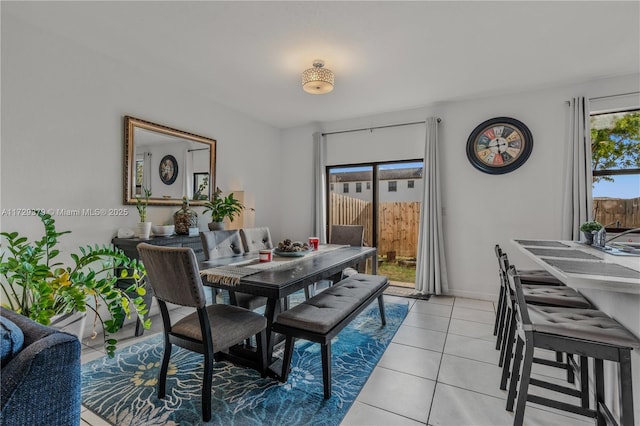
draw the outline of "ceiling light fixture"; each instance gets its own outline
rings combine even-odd
[[[304,71],[302,75],[302,82],[303,88],[307,93],[316,94],[323,94],[331,92],[334,87],[334,74],[331,70],[324,68],[324,61],[317,59],[313,61],[313,68],[310,68]]]

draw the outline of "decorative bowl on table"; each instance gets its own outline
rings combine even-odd
[[[312,251],[311,247],[307,243],[297,242],[299,241],[294,242],[290,239],[286,239],[278,243],[277,247],[274,249],[274,253],[279,256],[286,257],[301,257]]]
[[[175,229],[175,225],[153,225],[152,227],[152,231],[154,236],[169,236],[174,234]]]
[[[314,250],[310,249],[302,251],[289,251],[291,252],[283,251],[279,251],[278,249],[274,249],[274,253],[279,256],[284,257],[302,257]]]

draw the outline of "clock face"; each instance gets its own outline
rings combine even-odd
[[[159,174],[162,182],[168,185],[174,184],[178,174],[178,167],[176,159],[171,155],[167,155],[162,158],[159,167]]]
[[[515,119],[507,117],[498,117],[486,121],[477,126],[471,134],[467,142],[467,156],[472,165],[481,171],[492,174],[501,174],[510,172],[521,166],[528,158],[532,150],[533,142],[531,132],[523,123]]]

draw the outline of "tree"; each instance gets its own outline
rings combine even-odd
[[[591,131],[592,171],[615,169],[640,169],[640,112],[620,113],[591,116]],[[593,176],[594,184],[600,180],[613,181],[613,177],[606,175],[604,176]]]

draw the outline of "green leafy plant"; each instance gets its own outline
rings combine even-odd
[[[41,239],[33,242],[15,232],[0,232],[6,242],[2,247],[0,259],[0,282],[4,295],[3,306],[45,325],[49,325],[53,316],[77,311],[81,312],[94,311],[93,337],[97,336],[96,327],[99,323],[104,333],[104,344],[107,354],[112,358],[118,341],[108,335],[121,329],[125,319],[134,312],[146,328],[150,327],[150,320],[142,318],[148,311],[143,299],[146,271],[140,261],[127,257],[121,250],[99,245],[79,248],[80,253],[69,254],[74,264],[69,266],[53,260],[61,253],[56,247],[59,237],[72,231],[58,232],[55,227],[55,221],[50,215],[40,211],[34,211],[43,223],[45,232]],[[125,290],[116,287],[117,279],[131,283]],[[106,306],[108,314],[101,314],[98,309],[102,305]],[[93,305],[86,302],[93,298]]]
[[[201,182],[193,196],[193,200],[205,200],[209,197],[203,192],[208,188],[209,181],[208,183],[209,179],[208,177],[204,177],[203,181]]]
[[[212,199],[204,203],[205,208],[203,213],[210,212],[212,222],[222,222],[226,217],[232,222],[246,207],[238,200],[234,198],[234,194],[232,193],[225,197],[221,196],[222,191],[218,187],[213,195]]]
[[[595,171],[611,169],[627,169],[640,168],[640,113],[636,112],[630,113],[624,113],[605,114],[592,116],[590,120],[591,126],[592,170]],[[593,175],[593,182],[606,181],[613,182],[614,178],[609,175]]]
[[[149,199],[151,195],[151,191],[147,188],[143,187],[143,197],[136,196],[136,207],[138,211],[140,218],[140,222],[146,222],[147,208]]]
[[[590,233],[593,231],[599,231],[603,226],[599,222],[595,221],[584,222],[580,227],[580,231]]]

